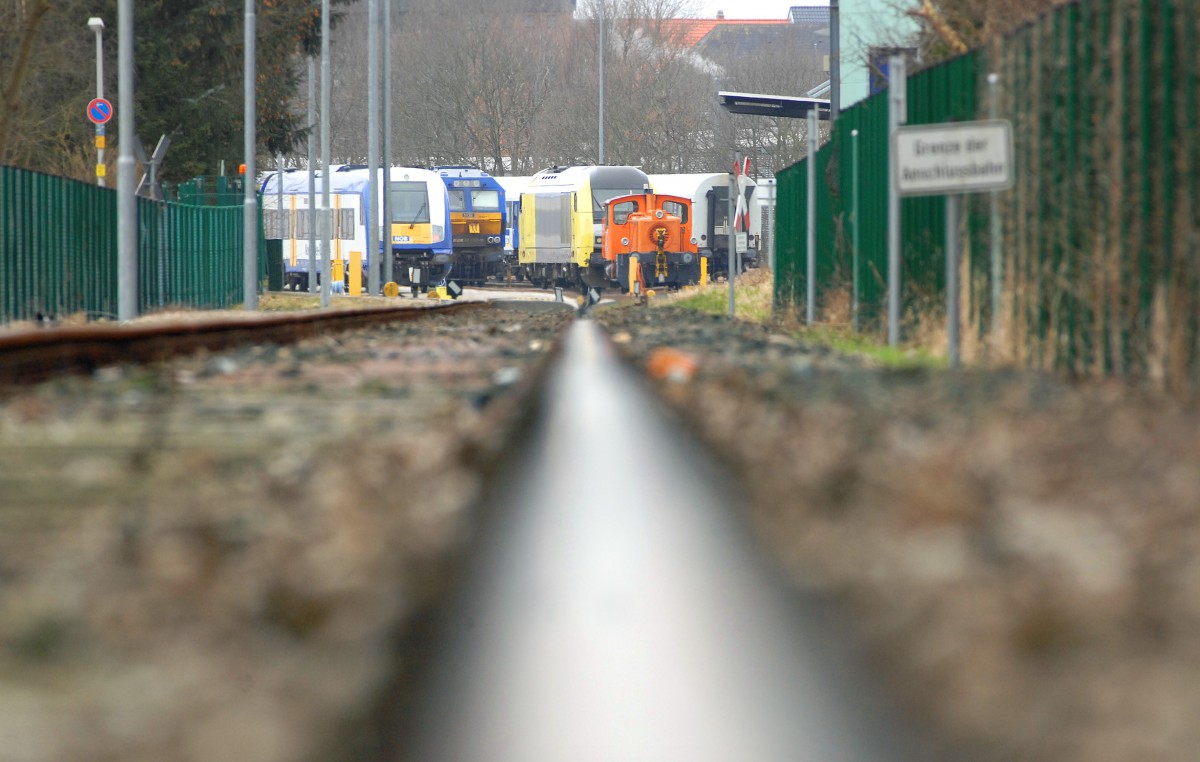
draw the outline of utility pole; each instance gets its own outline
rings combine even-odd
[[[256,21],[255,0],[245,0],[244,41],[244,149],[245,172],[243,177],[244,187],[243,245],[244,253],[244,310],[253,311],[258,309],[257,205],[255,160],[256,150]]]
[[[121,323],[136,318],[138,311],[137,262],[137,209],[136,205],[134,144],[136,140],[135,127],[133,44],[134,17],[133,0],[118,0],[118,39],[119,49],[118,72],[119,105],[118,208],[118,318]]]
[[[599,25],[599,71],[598,104],[599,121],[598,128],[598,164],[603,165],[605,161],[604,103],[605,85],[605,64],[604,60],[605,46],[605,7],[608,0],[600,0]]]

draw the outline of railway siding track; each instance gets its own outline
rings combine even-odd
[[[173,321],[154,324],[115,326],[66,327],[49,330],[28,330],[0,335],[0,383],[28,383],[64,373],[87,372],[115,363],[146,363],[190,353],[201,349],[218,350],[249,342],[285,344],[321,334],[427,317],[426,310],[472,311],[486,308],[482,303],[464,303],[436,307],[324,311],[318,313],[259,315],[251,317]]]

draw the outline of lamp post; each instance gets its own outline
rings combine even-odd
[[[103,31],[105,27],[103,19],[99,17],[91,17],[88,21],[88,27],[94,32],[96,39],[96,99],[104,98],[103,89]],[[105,140],[105,127],[98,123],[95,128],[97,155],[97,165],[96,169],[97,183],[100,187],[106,187],[106,180],[104,168]]]

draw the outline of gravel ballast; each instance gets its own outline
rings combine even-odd
[[[488,467],[521,420],[522,406],[572,311],[497,309],[331,335],[289,346],[268,345],[194,356],[150,367],[107,367],[86,378],[68,378],[0,391],[0,758],[13,762],[211,760],[283,761],[370,758],[378,742],[370,717],[405,667],[397,646],[408,623],[439,599],[453,579]]]
[[[764,543],[799,589],[827,594],[841,602],[854,633],[887,678],[894,694],[949,760],[1194,760],[1200,740],[1200,644],[1194,635],[1200,622],[1200,417],[1194,407],[1116,384],[1072,385],[1049,376],[1011,371],[884,370],[801,342],[781,331],[658,305],[597,313],[629,361],[649,371],[666,404],[732,467],[753,504],[750,519]]]

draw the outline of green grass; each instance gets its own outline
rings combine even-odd
[[[794,314],[774,315],[772,308],[772,281],[759,275],[753,282],[735,284],[735,315],[737,319],[774,325],[805,341],[829,347],[842,353],[863,356],[884,367],[896,369],[939,368],[947,367],[946,359],[923,348],[913,346],[893,348],[867,334],[855,334],[846,326],[824,324],[811,329],[799,324]],[[728,315],[728,284],[715,284],[683,295],[670,297],[669,301],[672,305],[710,314]]]
[[[761,282],[735,285],[735,318],[752,322],[767,323],[772,322],[772,281],[760,278]],[[669,299],[672,305],[711,314],[728,315],[729,290],[728,283],[710,285]]]
[[[826,346],[843,353],[866,357],[885,367],[896,369],[943,368],[947,366],[946,358],[930,353],[927,349],[918,347],[891,347],[863,334],[854,334],[849,328],[818,326],[811,329],[803,328],[797,331],[798,336],[810,342]]]

